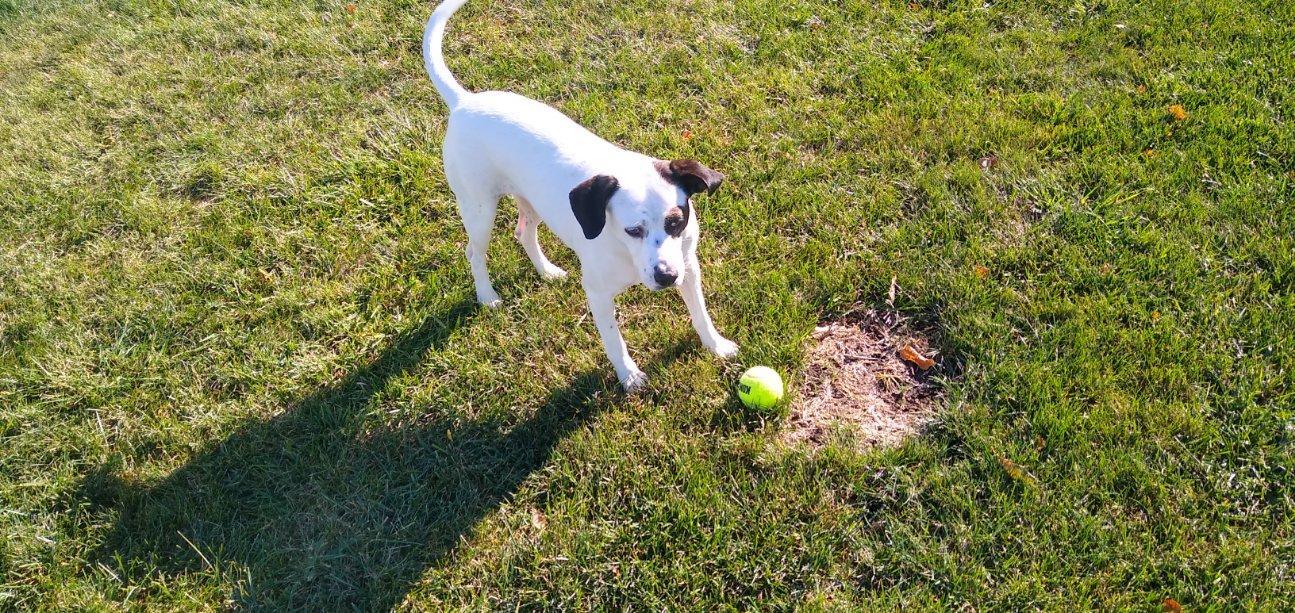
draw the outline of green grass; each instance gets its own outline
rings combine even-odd
[[[446,55],[468,88],[512,90],[552,103],[609,140],[664,157],[696,157],[729,175],[725,189],[700,204],[708,292],[719,327],[744,346],[738,364],[720,363],[699,348],[677,296],[636,290],[621,301],[626,337],[653,385],[636,398],[619,394],[576,283],[541,284],[515,242],[497,240],[491,260],[506,309],[476,310],[455,208],[439,168],[444,110],[421,71],[419,40],[427,2],[324,2],[173,0],[0,0],[0,609],[265,609],[614,608],[1158,608],[1171,597],[1190,609],[1295,608],[1295,5],[1285,0],[772,1],[472,2],[453,22]],[[795,374],[815,322],[884,304],[892,276],[901,287],[895,308],[937,333],[948,409],[935,428],[899,449],[857,455],[843,442],[814,455],[775,444],[776,425],[740,410],[729,389],[743,365],[765,363]],[[556,262],[575,269],[574,256],[545,237]],[[1000,461],[1011,460],[1037,481],[1013,479]]]

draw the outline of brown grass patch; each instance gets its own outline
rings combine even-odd
[[[794,443],[805,443],[816,448],[826,445],[836,432],[849,433],[858,449],[893,446],[918,433],[936,417],[942,398],[938,388],[930,379],[930,374],[940,370],[939,356],[933,354],[929,341],[923,336],[910,330],[898,314],[871,311],[845,321],[826,324],[816,329],[809,349],[801,387],[794,403],[784,440]],[[903,359],[900,353],[907,347],[924,357],[933,357],[937,365],[926,371]]]

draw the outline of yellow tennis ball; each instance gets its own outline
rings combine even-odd
[[[771,368],[758,366],[745,371],[738,384],[738,394],[741,401],[749,408],[759,410],[766,410],[774,408],[782,399],[784,395],[784,386],[781,376]]]

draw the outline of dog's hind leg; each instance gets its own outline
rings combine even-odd
[[[500,196],[456,180],[453,173],[447,173],[451,187],[457,198],[463,223],[468,237],[468,244],[466,254],[470,264],[478,300],[482,305],[493,308],[500,306],[501,299],[493,287],[487,267],[487,253],[493,230],[494,222]]]
[[[561,279],[567,277],[567,272],[551,262],[544,254],[538,240],[539,218],[528,201],[518,195],[517,202],[519,217],[515,236],[522,246],[541,277],[548,280]]]

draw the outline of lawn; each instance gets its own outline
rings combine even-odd
[[[451,24],[446,57],[467,88],[512,90],[551,103],[614,143],[663,157],[694,157],[729,175],[724,189],[698,203],[708,296],[719,328],[743,346],[736,362],[720,362],[699,346],[677,295],[634,290],[620,300],[624,333],[651,384],[637,396],[620,394],[576,280],[543,283],[507,232],[515,207],[505,203],[490,257],[504,309],[477,309],[455,206],[439,166],[445,110],[422,71],[419,45],[427,1],[0,0],[0,610],[687,608],[1161,609],[1295,609],[1295,4],[1287,0],[565,1],[472,1]],[[857,452],[845,435],[818,451],[779,443],[783,419],[744,411],[731,389],[744,366],[767,363],[795,379],[816,324],[864,310],[894,310],[933,335],[945,404],[938,423],[898,448]],[[572,254],[544,235],[551,258],[577,270]]]

